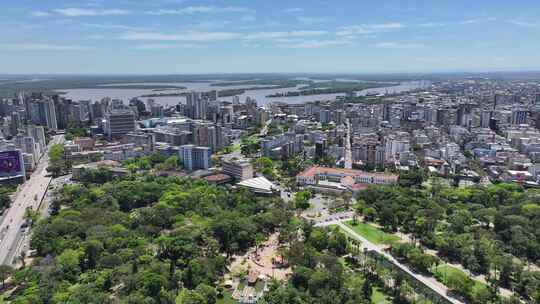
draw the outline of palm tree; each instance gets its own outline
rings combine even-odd
[[[25,268],[26,266],[26,262],[25,260],[27,255],[26,251],[21,251],[20,256],[19,254],[19,259],[22,264],[22,268]]]
[[[7,265],[0,265],[0,279],[2,282],[2,289],[6,288],[5,287],[5,281],[14,271],[14,270],[11,266]]]

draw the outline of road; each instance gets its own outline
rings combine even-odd
[[[46,152],[39,162],[35,170],[29,179],[24,184],[20,186],[20,190],[17,194],[11,206],[7,212],[0,226],[0,264],[12,264],[20,251],[21,247],[28,235],[28,230],[21,227],[25,221],[24,216],[27,208],[31,208],[37,210],[47,191],[51,178],[47,176],[46,168],[49,166],[49,159]],[[55,136],[49,145],[49,147],[54,144],[63,142],[63,136]]]
[[[345,231],[353,237],[361,241],[361,246],[369,251],[372,250],[384,256],[395,265],[425,285],[444,298],[452,303],[457,304],[464,304],[464,303],[456,299],[447,296],[448,288],[443,284],[439,282],[433,277],[429,277],[413,272],[408,266],[401,263],[383,249],[383,247],[378,245],[373,244],[350,228],[344,224],[341,219],[340,220],[328,221],[316,224],[315,226],[325,226],[336,225]]]
[[[344,168],[347,169],[352,169],[352,156],[351,137],[351,126],[350,121],[348,118],[346,122],[347,126],[347,134],[345,146],[345,159]]]

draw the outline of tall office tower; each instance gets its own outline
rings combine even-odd
[[[74,123],[74,124],[79,126],[83,124],[84,121],[82,109],[80,104],[71,104],[70,107],[70,122]]]
[[[18,112],[12,112],[11,115],[10,128],[10,132],[12,136],[18,135],[17,134],[19,129],[22,127],[22,123],[20,115]]]
[[[536,104],[540,104],[540,93],[536,93],[535,95],[535,99],[534,103]]]
[[[490,121],[492,117],[492,111],[485,110],[481,112],[480,121],[480,126],[483,128],[489,128],[490,126]]]
[[[207,114],[208,110],[208,100],[205,98],[201,99],[199,99],[195,102],[194,115],[193,119],[206,119]]]
[[[513,125],[526,124],[527,121],[528,111],[527,111],[523,109],[514,109],[512,110],[511,123]]]
[[[469,104],[460,104],[457,111],[456,124],[459,125],[466,125],[466,116],[470,114],[473,105]]]
[[[199,102],[201,98],[201,96],[199,92],[191,92],[186,95],[186,111],[184,114],[188,117],[195,119],[197,119],[195,114],[196,110],[196,106]]]
[[[321,124],[325,124],[329,123],[331,118],[330,117],[331,112],[328,110],[323,110],[319,112],[319,122],[323,123]]]
[[[392,114],[392,104],[387,102],[385,102],[383,106],[383,120],[386,121],[390,121],[390,117]]]
[[[14,107],[11,101],[7,99],[0,99],[0,117],[4,117],[9,115],[14,111]]]
[[[91,100],[80,100],[79,103],[81,115],[81,121],[85,123],[88,123],[90,120],[90,112]]]
[[[70,106],[71,100],[66,100],[55,96],[54,101],[55,109],[57,120],[57,125],[59,129],[65,129],[68,127],[70,120]]]
[[[17,148],[21,150],[24,153],[31,154],[36,162],[40,158],[41,152],[41,148],[39,144],[37,144],[33,137],[29,136],[26,136],[22,134],[18,135],[14,137],[14,142]]]
[[[150,109],[152,118],[153,117],[160,117],[160,118],[164,116],[164,110],[163,106],[158,104],[153,104]]]
[[[195,145],[209,147],[214,152],[218,150],[222,146],[223,142],[222,130],[221,127],[218,127],[207,124],[198,124],[193,127],[193,141]]]
[[[503,104],[505,101],[505,95],[499,94],[494,94],[493,101],[493,109],[496,109],[497,106]]]
[[[45,130],[43,126],[28,125],[27,130],[27,135],[33,137],[36,142],[37,143],[41,146],[41,150],[44,151],[47,145],[46,140],[45,134]]]
[[[115,110],[126,109],[126,106],[124,105],[122,100],[118,99],[113,99],[106,103],[108,103],[108,107],[109,111],[111,110]]]
[[[41,100],[37,102],[38,107],[38,111],[39,123],[43,125],[52,130],[58,130],[55,107],[53,99],[44,99],[46,100]]]
[[[179,156],[183,163],[185,169],[190,171],[202,169],[207,169],[211,167],[211,156],[212,154],[210,148],[206,147],[202,147],[193,145],[184,145],[180,147]]]
[[[91,105],[90,116],[91,122],[94,123],[101,118],[103,118],[106,107],[107,106],[100,102],[96,102]]]
[[[146,111],[147,107],[143,101],[137,98],[133,98],[129,101],[129,105],[135,107],[138,115],[143,115]],[[147,102],[148,106],[148,108],[151,108],[154,103],[155,103],[153,99],[149,99]]]
[[[106,121],[105,126],[105,131],[106,135],[110,138],[119,138],[130,132],[135,131],[135,115],[132,110],[125,110],[113,110],[107,113],[105,116]]]
[[[213,123],[217,123],[220,115],[220,106],[219,102],[213,101],[212,101],[208,103],[208,106],[206,116],[206,120],[212,121]]]
[[[233,122],[234,112],[233,106],[229,103],[225,104],[220,107],[219,115],[223,124],[229,124]]]
[[[391,136],[389,136],[385,138],[385,152],[384,152],[386,160],[391,160],[391,159],[396,157],[398,153],[409,151],[410,147],[410,144],[408,140],[404,140]]]
[[[353,151],[353,161],[360,161],[365,164],[371,166],[379,166],[384,164],[385,158],[385,148],[379,141],[366,139],[360,143],[356,144],[352,147]]]
[[[324,140],[318,141],[315,144],[315,157],[316,159],[320,159],[324,157],[326,154],[327,141],[323,139]]]
[[[246,97],[245,103],[247,107],[257,107],[257,103],[256,99],[252,98],[248,96],[249,97]]]
[[[437,110],[437,123],[443,125],[447,126],[456,124],[457,119],[457,112],[455,109],[443,108],[442,108]]]
[[[345,123],[346,116],[346,112],[342,110],[336,110],[334,113],[335,119],[333,120],[337,123],[336,124],[340,125]]]
[[[213,90],[209,92],[208,91],[207,96],[209,101],[217,101],[219,96],[218,92],[217,90]]]

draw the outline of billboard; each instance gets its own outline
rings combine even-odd
[[[0,176],[11,176],[23,174],[24,169],[24,165],[21,160],[22,159],[22,155],[20,151],[14,150],[16,151],[0,151]]]

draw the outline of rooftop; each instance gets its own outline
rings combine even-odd
[[[395,174],[382,173],[376,172],[367,172],[359,170],[351,169],[334,168],[315,166],[307,169],[299,174],[298,176],[305,177],[312,177],[316,175],[323,174],[328,174],[349,175],[351,176],[368,175],[384,177],[392,178],[396,176]]]

